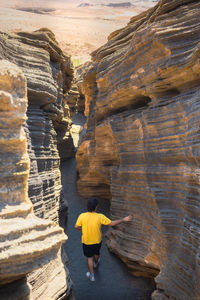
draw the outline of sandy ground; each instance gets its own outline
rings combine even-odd
[[[28,0],[24,1],[19,1],[10,0],[8,4],[5,4],[5,0],[0,0],[0,31],[33,31],[43,27],[48,27],[54,32],[61,47],[66,53],[81,62],[84,62],[90,59],[90,53],[105,43],[109,34],[114,31],[125,26],[128,22],[131,16],[137,15],[140,12],[156,4],[150,1],[139,1],[135,0],[135,4],[130,8],[114,8],[97,5],[88,7],[78,7],[79,1],[73,0],[61,1],[50,0],[32,1]],[[84,2],[96,2],[93,0],[83,1]],[[29,11],[22,11],[22,9],[29,10]],[[34,13],[30,11],[34,9]]]

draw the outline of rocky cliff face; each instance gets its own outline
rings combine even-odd
[[[22,125],[26,119],[27,99],[26,81],[22,72],[17,66],[6,61],[2,60],[0,63],[0,150],[1,162],[0,173],[1,177],[0,188],[0,226],[1,230],[0,235],[0,294],[1,299],[29,299],[31,289],[31,285],[27,284],[25,276],[32,271],[39,268],[43,265],[48,265],[49,261],[58,261],[58,252],[66,237],[61,228],[49,220],[37,218],[33,212],[33,206],[28,196],[29,157],[27,151],[27,140]]]
[[[157,288],[152,297],[155,300],[161,299],[196,300],[200,298],[200,284],[199,280],[200,268],[199,250],[200,245],[199,190],[199,145],[200,92],[199,88],[200,78],[200,32],[200,1],[161,1],[153,8],[133,18],[126,27],[111,34],[107,43],[92,54],[93,61],[84,76],[82,90],[86,97],[87,132],[77,154],[79,178],[78,185],[79,192],[85,197],[92,195],[110,199],[112,218],[120,218],[130,213],[134,216],[130,225],[122,224],[109,232],[108,245],[127,265],[133,274],[155,277]]]
[[[0,33],[0,58],[11,62],[20,67],[24,74],[27,82],[27,90],[23,91],[27,94],[28,99],[27,118],[24,128],[26,133],[28,148],[28,153],[30,160],[30,172],[28,182],[28,191],[29,197],[33,205],[35,215],[41,218],[63,224],[66,215],[67,205],[64,200],[62,191],[60,171],[59,169],[60,161],[60,152],[65,159],[73,154],[73,146],[69,131],[71,123],[67,109],[64,110],[64,98],[70,89],[73,76],[73,72],[69,58],[64,55],[58,45],[52,32],[47,29],[42,29],[32,33],[22,33],[12,34]],[[32,295],[33,299],[60,299],[70,292],[70,286],[67,282],[68,278],[68,272],[64,266],[66,263],[66,256],[63,251],[61,255],[55,256],[50,263],[39,270],[29,275],[29,281],[32,286]],[[11,87],[11,93],[15,91],[15,86]]]

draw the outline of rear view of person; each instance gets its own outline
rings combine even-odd
[[[86,275],[91,281],[95,281],[94,270],[98,265],[100,261],[100,251],[102,240],[101,225],[105,225],[114,226],[124,222],[128,222],[132,220],[132,216],[130,215],[121,219],[112,221],[104,215],[96,212],[98,201],[96,198],[90,198],[87,203],[87,212],[80,214],[76,222],[75,227],[79,232],[82,228],[82,243],[84,256],[86,256],[89,270]]]

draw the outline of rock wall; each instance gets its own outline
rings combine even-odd
[[[65,56],[59,47],[52,32],[45,28],[32,33],[28,33],[22,32],[14,34],[0,33],[0,58],[8,60],[19,66],[25,75],[27,82],[27,95],[28,99],[27,120],[24,126],[27,138],[28,150],[30,161],[30,172],[28,182],[28,191],[29,197],[33,204],[35,215],[41,218],[54,221],[58,224],[63,225],[65,221],[67,209],[67,204],[63,196],[59,166],[60,166],[60,155],[65,158],[73,155],[73,146],[71,137],[69,133],[72,119],[68,118],[69,111],[64,110],[64,98],[70,89],[73,76],[73,71],[69,57]],[[39,270],[29,275],[29,281],[32,285],[32,295],[33,299],[60,299],[69,294],[71,285],[66,267],[66,255],[62,249],[62,253],[53,259],[50,263]]]
[[[1,159],[0,174],[1,179],[0,184],[0,226],[1,230],[0,235],[0,299],[29,299],[31,287],[26,281],[26,275],[32,271],[37,269],[44,265],[48,265],[49,261],[58,260],[58,252],[66,237],[62,229],[53,222],[36,217],[33,211],[33,206],[28,196],[29,157],[27,151],[27,140],[22,125],[26,119],[27,97],[26,81],[22,72],[16,65],[12,64],[7,61],[1,60],[0,63],[0,155]]]
[[[77,167],[79,175],[78,188],[80,194],[85,197],[94,196],[110,199],[112,218],[120,218],[130,213],[134,215],[130,225],[122,224],[111,230],[108,236],[108,245],[127,265],[133,274],[155,277],[157,288],[151,298],[155,300],[162,299],[195,300],[200,299],[200,261],[199,257],[200,243],[200,223],[199,210],[200,206],[199,181],[199,151],[200,141],[199,137],[200,99],[200,1],[178,0],[173,1],[162,0],[153,8],[131,19],[126,27],[111,34],[106,44],[92,54],[93,61],[87,69],[83,79],[82,90],[85,95],[85,113],[87,117],[87,132],[77,154]]]

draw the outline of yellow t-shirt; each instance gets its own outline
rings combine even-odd
[[[100,243],[102,239],[101,229],[101,225],[109,225],[111,221],[111,220],[102,214],[94,212],[88,212],[80,214],[77,220],[76,225],[82,227],[82,243],[89,245],[94,244]]]

